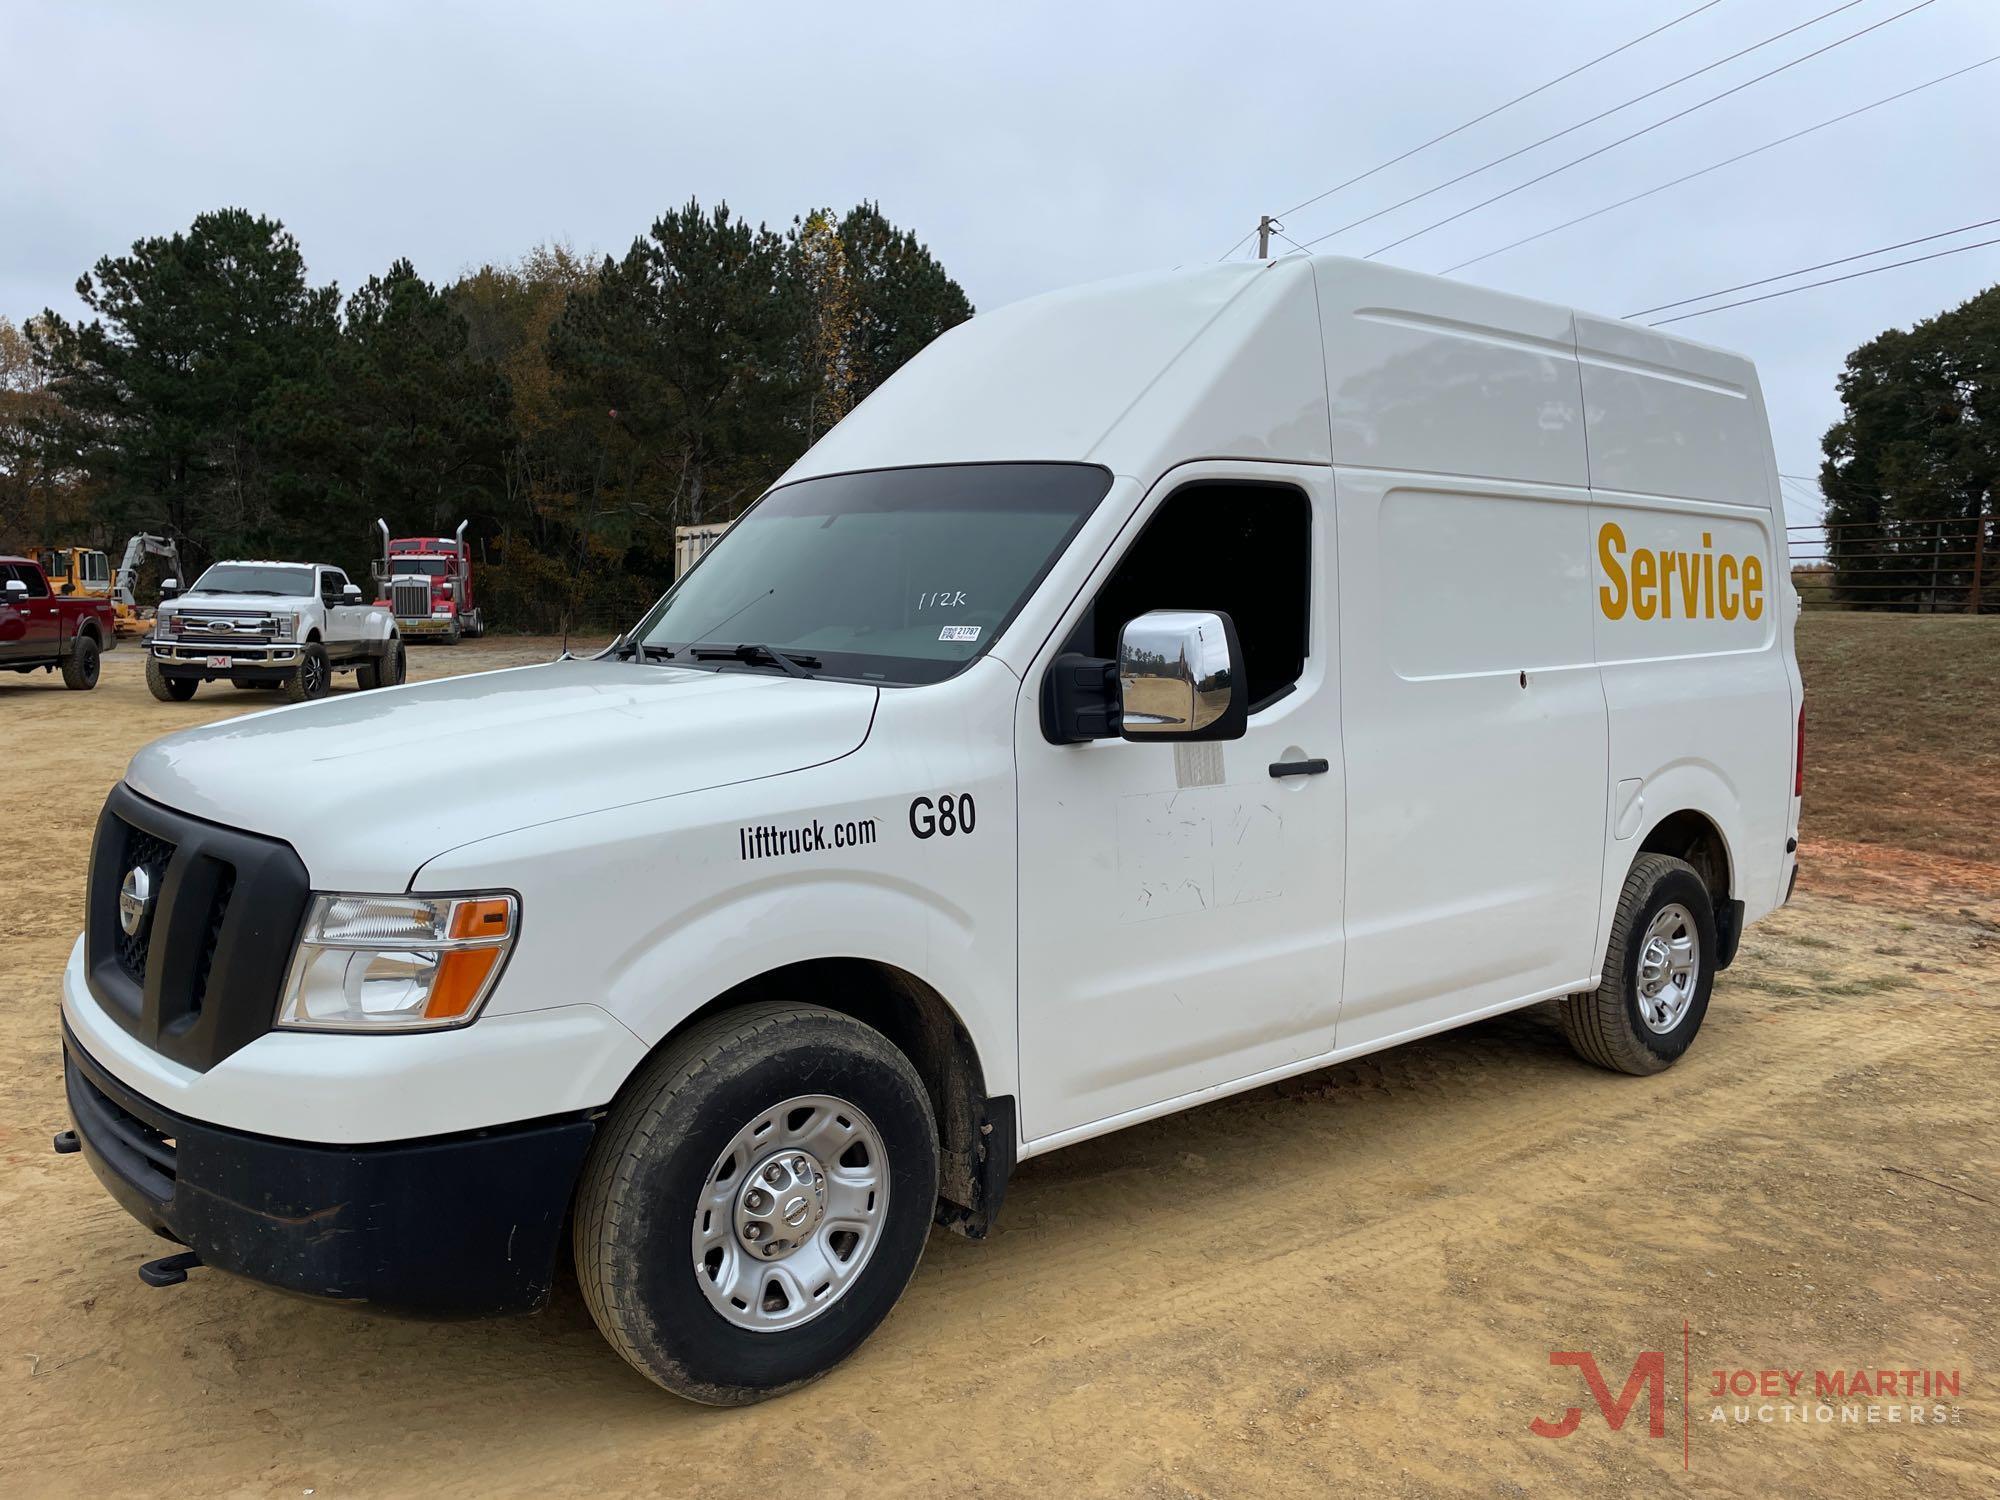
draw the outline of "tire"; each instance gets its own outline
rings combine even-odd
[[[1585,1059],[1609,1070],[1648,1076],[1669,1067],[1686,1051],[1701,1027],[1710,999],[1719,949],[1710,893],[1698,873],[1685,861],[1659,854],[1641,854],[1633,864],[1617,905],[1600,988],[1594,992],[1568,996],[1560,1002],[1563,1027],[1572,1047]],[[1693,945],[1678,964],[1660,965],[1685,940]]]
[[[454,646],[459,643],[463,632],[461,625],[457,618],[454,618],[451,625],[442,638],[444,644]]]
[[[586,1165],[574,1210],[572,1247],[585,1299],[602,1333],[636,1369],[678,1396],[713,1405],[745,1405],[787,1392],[824,1374],[860,1346],[900,1298],[924,1249],[936,1204],[939,1147],[929,1096],[909,1060],[880,1033],[848,1017],[808,1006],[757,1003],[700,1022],[641,1069],[608,1120]],[[769,1227],[785,1234],[779,1215],[813,1215],[803,1237],[770,1261],[753,1260],[744,1216],[757,1207],[770,1213]],[[817,1210],[793,1164],[808,1150],[821,1186]],[[757,1300],[723,1311],[736,1287]],[[777,1132],[775,1150],[755,1138],[760,1125]],[[783,1184],[765,1196],[756,1191],[774,1179]],[[788,1243],[766,1234],[765,1249]]]
[[[297,703],[324,698],[331,687],[331,669],[324,646],[317,642],[310,642],[302,648],[300,661],[291,674],[284,679],[280,689],[288,702]]]
[[[162,672],[157,658],[149,653],[145,672],[148,689],[157,700],[164,702],[186,702],[193,698],[199,686],[199,680],[191,678],[169,678]]]
[[[356,669],[356,683],[359,690],[370,690],[378,687],[400,685],[406,677],[406,650],[398,637],[390,642],[390,649],[383,657],[366,661]]]
[[[101,652],[98,642],[90,635],[80,635],[74,642],[71,650],[64,658],[61,670],[65,688],[72,690],[86,691],[94,689],[99,680],[101,665]]]

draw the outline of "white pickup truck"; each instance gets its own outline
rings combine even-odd
[[[398,685],[405,677],[405,651],[391,611],[363,602],[363,593],[339,568],[329,565],[225,560],[209,567],[186,593],[176,594],[176,580],[166,580],[148,650],[147,683],[160,701],[187,702],[204,681],[228,680],[237,688],[277,688],[293,703],[324,697],[335,672],[354,670],[360,689]]]

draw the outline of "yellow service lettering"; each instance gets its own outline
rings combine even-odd
[[[1600,609],[1607,619],[1623,619],[1628,612],[1640,620],[1675,619],[1677,593],[1680,619],[1760,619],[1764,610],[1764,562],[1758,554],[1715,553],[1712,532],[1701,533],[1700,552],[1630,546],[1620,525],[1605,521],[1598,532],[1598,560],[1608,581],[1598,587]]]
[[[1724,620],[1735,620],[1739,614],[1740,600],[1738,579],[1739,571],[1739,560],[1732,555],[1724,554],[1717,562],[1717,586],[1716,593],[1719,611]]]
[[[1631,570],[1632,586],[1632,611],[1640,620],[1652,620],[1657,612],[1657,552],[1639,548],[1633,553]]]
[[[1601,610],[1608,619],[1620,619],[1626,613],[1628,598],[1626,575],[1620,559],[1625,547],[1625,539],[1621,529],[1614,523],[1607,523],[1600,528],[1598,543],[1599,559],[1610,582],[1598,589]]]

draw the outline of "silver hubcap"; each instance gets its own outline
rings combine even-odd
[[[1663,907],[1648,926],[1640,947],[1637,970],[1638,1009],[1647,1028],[1658,1035],[1670,1032],[1682,1021],[1692,1003],[1698,983],[1701,958],[1696,924],[1689,910],[1676,902]]]
[[[695,1210],[692,1243],[696,1279],[713,1307],[732,1325],[754,1332],[776,1332],[795,1327],[824,1312],[856,1282],[878,1241],[888,1205],[888,1162],[880,1136],[866,1116],[851,1104],[829,1095],[794,1096],[762,1113],[741,1129],[717,1158]]]

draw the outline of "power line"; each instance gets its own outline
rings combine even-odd
[[[1227,250],[1217,257],[1218,262],[1226,260],[1251,239],[1256,235],[1258,229],[1254,228],[1247,232]]]
[[[1994,245],[2000,245],[2000,237],[1991,239],[1796,286],[1655,321],[1647,326],[1656,327],[1822,287]],[[1785,274],[1790,275],[1802,274],[1812,268],[1802,268]],[[1891,247],[1883,247],[1869,254],[1882,253]],[[1710,292],[1707,296],[1722,295],[1722,292]],[[1704,299],[1698,297],[1684,300],[1697,301]],[[1766,279],[1778,280],[1783,276]]]
[[[1279,238],[1292,245],[1296,250],[1310,254],[1306,247],[1284,232],[1279,226],[1276,220],[1271,220],[1269,226],[1271,232]]]
[[[1348,231],[1424,199],[1588,126],[1782,39],[1856,5],[1863,0],[1845,0],[1842,4],[1634,97],[1409,197],[1325,233],[1308,242],[1312,244]]]
[[[1862,259],[1999,223],[2000,216],[1871,250],[1804,267],[1776,276],[1767,277],[1710,292],[1701,296],[1686,298],[1625,314],[1626,318],[1638,318],[1655,311],[1662,311],[1719,296]]]
[[[1566,72],[1396,156],[1282,211],[1275,217],[1282,218],[1300,211],[1449,139],[1674,27],[1719,4],[1723,0],[1706,0],[1702,4]]]
[[[1792,141],[2000,61],[2000,53],[1980,61],[1726,158],[1676,178],[1444,268],[1439,274],[1449,274],[1639,201]]]
[[[1367,258],[1372,258],[1540,183],[1687,116],[1881,28],[1932,4],[1936,0],[1918,0],[1917,4],[1765,72],[1506,190],[1394,240],[1368,253]]]

